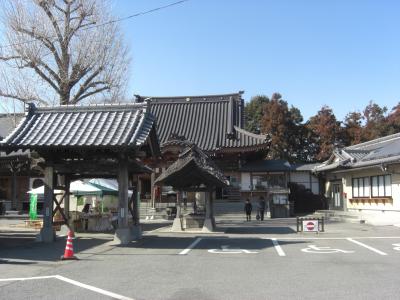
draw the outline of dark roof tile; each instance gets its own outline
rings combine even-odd
[[[251,150],[263,148],[268,148],[269,142],[266,136],[253,134],[242,129],[243,125],[243,115],[244,104],[240,93],[231,94],[204,96],[164,97],[144,97],[136,96],[139,99],[151,98],[151,111],[157,118],[158,127],[157,131],[159,138],[161,144],[167,142],[171,135],[175,135],[184,136],[187,140],[196,144],[204,151],[215,151],[224,150],[228,151]]]
[[[69,147],[102,147],[106,148],[119,147],[134,147],[143,145],[146,141],[152,129],[155,125],[155,117],[149,112],[147,103],[136,104],[116,105],[86,106],[62,106],[50,108],[38,108],[31,106],[29,112],[14,131],[0,143],[4,147],[11,148],[32,149],[40,147],[56,148]]]

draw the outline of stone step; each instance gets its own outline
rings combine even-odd
[[[322,216],[329,222],[341,222],[354,223],[358,223],[362,220],[361,219],[360,215],[357,215],[353,213],[344,211],[326,210],[319,210],[310,216],[318,217],[322,217]]]

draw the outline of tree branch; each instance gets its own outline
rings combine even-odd
[[[61,45],[63,42],[63,38],[60,29],[54,16],[50,10],[48,5],[47,1],[41,1],[40,0],[39,5],[44,11],[50,20],[53,25],[55,31]]]
[[[50,84],[51,88],[52,86],[54,90],[59,93],[60,91],[59,87],[57,87],[53,81],[37,67],[38,66],[33,63],[35,62],[30,62],[30,64],[29,66],[34,69],[37,74],[43,79]]]
[[[20,56],[12,56],[6,57],[0,56],[0,60],[4,61],[15,60],[23,58]]]
[[[70,103],[75,104],[80,101],[81,101],[86,98],[97,93],[107,90],[111,89],[110,88],[109,86],[105,86],[107,87],[103,87],[95,90],[86,94],[84,94],[80,97],[75,100],[75,96],[74,99],[74,100]]]
[[[7,98],[15,99],[20,101],[24,103],[35,101],[45,105],[47,105],[48,104],[44,101],[36,97],[23,97],[18,95],[5,93],[0,90],[0,96]]]
[[[62,65],[61,60],[56,49],[52,43],[48,38],[33,31],[20,27],[15,29],[17,30],[15,31],[26,34],[31,37],[42,42],[44,46],[50,50],[54,56],[56,62],[59,68]]]
[[[103,68],[101,67],[100,67],[88,77],[85,81],[80,87],[78,91],[75,95],[72,101],[72,102],[76,103],[81,96],[87,89],[92,80],[96,77],[102,72]]]

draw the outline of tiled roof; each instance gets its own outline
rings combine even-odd
[[[264,148],[268,148],[269,142],[265,135],[261,135],[253,134],[242,129],[244,122],[244,104],[240,93],[219,95],[203,96],[163,97],[143,97],[137,96],[138,101],[147,98],[151,99],[151,112],[157,117],[158,135],[161,144],[166,143],[171,135],[183,136],[189,141],[194,143],[205,151],[243,151]]]
[[[400,134],[398,133],[359,144],[336,150],[330,160],[323,163],[315,168],[314,171],[319,172],[332,170],[338,168],[354,168],[365,167],[396,162],[400,162]],[[336,157],[336,161],[332,160]]]
[[[246,172],[278,172],[301,171],[311,171],[317,164],[312,163],[292,164],[285,160],[275,159],[277,160],[262,160],[252,161],[247,163],[240,168],[241,171]]]
[[[227,181],[222,172],[204,152],[195,145],[192,145],[185,148],[179,156],[178,160],[176,161],[156,179],[155,183],[161,183],[172,186],[175,188],[186,189],[195,187],[199,188],[203,184],[208,187],[227,187]]]
[[[90,146],[91,149],[102,148],[130,148],[140,146],[146,143],[151,132],[155,124],[155,117],[148,111],[148,103],[140,103],[140,104],[85,106],[62,106],[47,108],[37,108],[31,104],[28,112],[25,117],[14,131],[0,143],[1,148],[14,149],[44,149],[55,148],[59,149],[66,148],[86,148]],[[157,148],[159,145],[152,145]]]
[[[305,171],[309,172],[313,170],[316,166],[321,165],[318,163],[303,163],[305,164],[300,163],[298,164],[292,164],[292,171]]]

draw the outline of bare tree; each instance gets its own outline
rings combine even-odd
[[[109,98],[116,95],[120,96],[124,86],[129,61],[126,48],[123,43],[121,35],[118,30],[117,23],[112,21],[106,0],[5,0],[3,6],[4,16],[3,21],[7,46],[0,46],[0,97],[18,100],[24,102],[34,102],[44,104],[75,104],[82,101],[92,101],[100,96]]]

